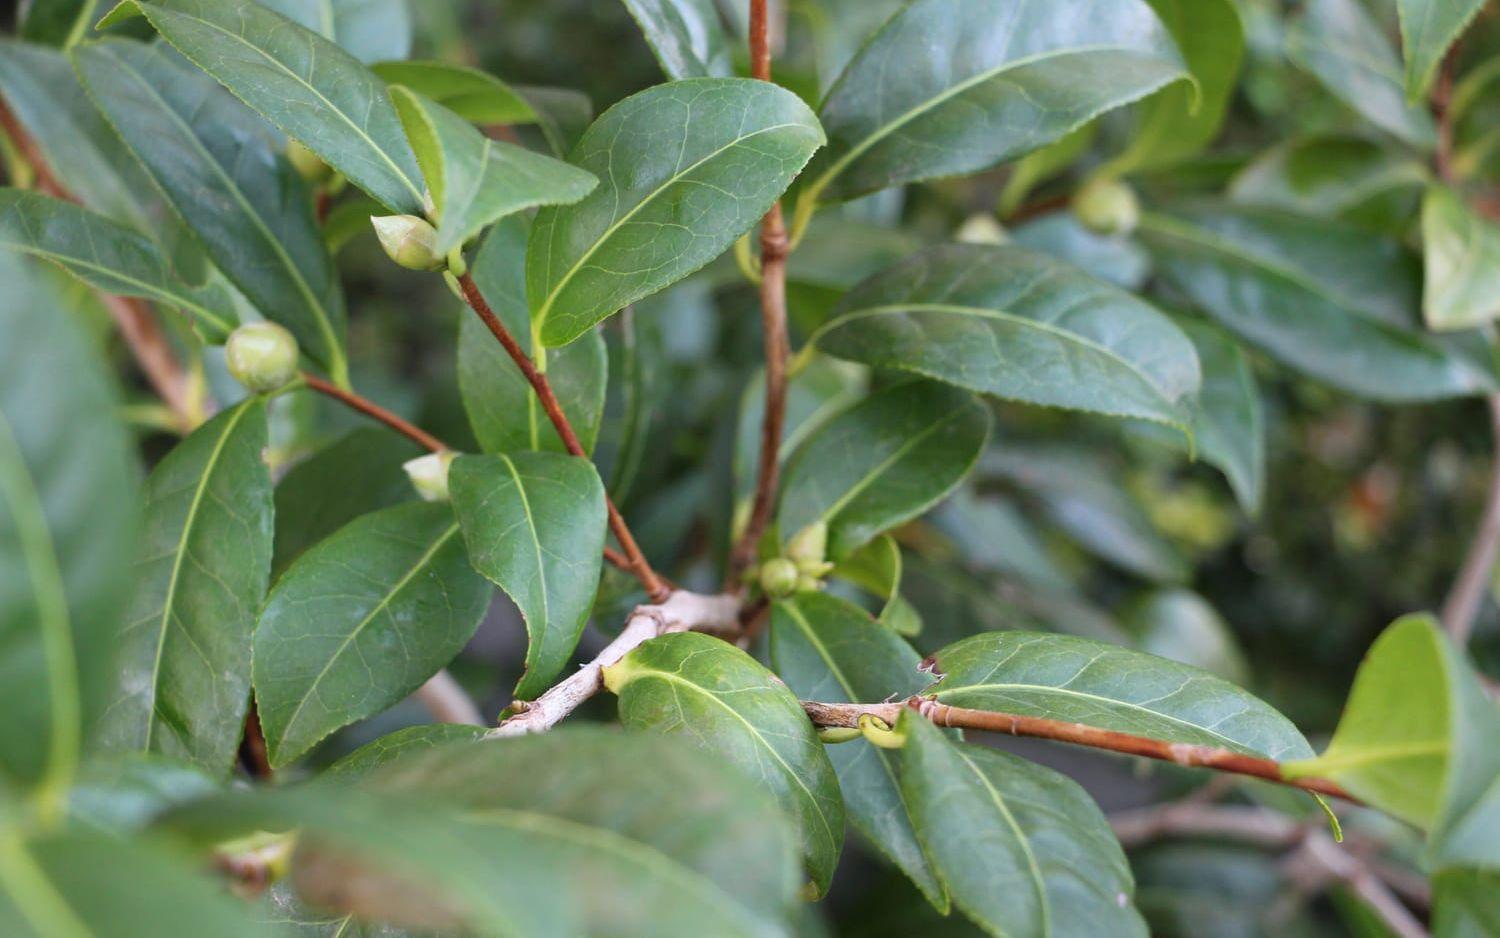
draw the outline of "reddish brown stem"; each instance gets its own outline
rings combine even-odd
[[[458,281],[465,299],[524,375],[569,453],[584,458],[588,457],[544,374],[538,371],[531,359],[492,310],[471,276],[466,273]],[[637,544],[624,519],[611,499],[605,496],[610,527],[623,552],[627,567],[642,584],[651,602],[659,603],[664,601],[671,591],[650,565]]]
[[[391,412],[355,393],[338,387],[330,382],[313,374],[304,372],[302,377],[309,388],[337,400],[354,409],[384,424],[430,451],[437,452],[449,449],[442,441]]]
[[[962,728],[1053,740],[1195,767],[1254,777],[1358,803],[1356,799],[1338,784],[1322,778],[1288,778],[1276,760],[1242,754],[1221,747],[1176,743],[1076,723],[1008,713],[952,707],[928,698],[914,697],[904,702],[872,705],[856,704],[830,704],[804,701],[802,706],[814,723],[821,726],[858,727],[860,715],[871,714],[893,725],[907,707],[939,726]]]
[[[263,780],[271,780],[273,773],[268,757],[267,747],[255,702],[252,699],[247,713],[240,751],[241,758],[247,770],[253,777]]]

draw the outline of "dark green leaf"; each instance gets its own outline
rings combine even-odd
[[[901,369],[1005,399],[1150,420],[1187,429],[1186,399],[1199,388],[1199,365],[1191,343],[1161,312],[1131,295],[1040,254],[1012,247],[949,245],[925,251],[855,288],[811,341],[830,354],[884,368]]]
[[[820,357],[810,362],[788,381],[780,458],[783,463],[812,434],[834,416],[852,406],[863,396],[867,382],[857,367]],[[734,463],[735,491],[738,500],[747,502],[753,495],[757,477],[765,400],[763,371],[747,382],[742,396],[736,432]]]
[[[1485,0],[1397,0],[1406,68],[1404,85],[1408,97],[1414,100],[1425,96],[1448,50],[1485,5]]]
[[[1054,212],[1011,230],[1011,241],[1018,246],[1049,255],[1075,267],[1091,276],[1127,290],[1137,291],[1142,287],[1150,273],[1150,258],[1142,246],[1134,239],[1099,234],[1083,226],[1073,212]]]
[[[1421,225],[1424,255],[1423,315],[1428,328],[1440,331],[1471,328],[1482,325],[1500,316],[1500,228],[1465,204],[1456,193],[1444,186],[1436,185],[1429,189],[1423,201]]]
[[[835,772],[798,700],[779,679],[743,651],[722,640],[698,633],[675,633],[650,640],[604,671],[606,686],[619,696],[619,717],[627,728],[685,737],[750,775],[775,794],[785,810],[799,821],[807,867],[819,895],[827,891],[843,843],[844,813]]]
[[[607,525],[606,496],[596,470],[588,459],[555,453],[521,452],[488,456],[463,456],[454,463],[449,476],[452,498],[474,568],[504,590],[522,612],[530,638],[525,673],[514,691],[518,699],[530,700],[546,689],[569,662],[591,609],[598,584]]]
[[[543,346],[563,346],[624,306],[668,286],[717,257],[765,213],[824,139],[816,118],[796,96],[780,87],[748,79],[693,79],[654,87],[622,101],[596,120],[570,154],[570,162],[602,178],[599,187],[577,205],[542,209],[534,224],[527,257],[527,291],[534,324]]]
[[[218,792],[222,785],[198,767],[158,756],[136,753],[114,758],[94,758],[84,765],[68,796],[70,817],[97,828],[115,833],[128,834],[140,831],[167,809]]]
[[[1071,590],[1075,584],[1053,556],[1041,535],[1010,499],[990,496],[976,497],[968,491],[960,490],[931,515],[931,521],[956,544],[966,564],[980,571],[996,572],[1019,579],[1037,587],[1061,592]]]
[[[250,691],[251,636],[267,588],[273,541],[272,481],[263,457],[268,431],[265,399],[253,396],[198,428],[161,461],[145,482],[145,529],[135,568],[136,592],[121,632],[112,701],[101,719],[99,743],[110,750],[155,752],[190,761],[213,775],[228,775],[237,753]]]
[[[342,758],[328,769],[330,775],[361,778],[398,760],[445,744],[462,741],[477,742],[489,731],[484,727],[461,724],[446,724],[438,723],[411,726],[376,739]]]
[[[1306,215],[1343,219],[1371,229],[1393,233],[1403,232],[1430,174],[1423,164],[1410,154],[1366,138],[1327,136],[1293,140],[1267,150],[1235,175],[1228,192],[1235,202],[1278,208]]]
[[[382,710],[408,696],[448,662],[472,636],[489,604],[489,585],[471,569],[451,507],[445,503],[415,503],[386,509],[359,518],[301,556],[282,576],[268,598],[254,637],[254,687],[271,763],[278,767],[293,761],[334,730]]]
[[[729,41],[714,0],[624,0],[625,5],[638,24],[668,80],[709,77],[728,77],[734,73]]]
[[[483,125],[532,124],[539,119],[535,110],[521,93],[492,75],[479,69],[450,62],[416,60],[379,62],[371,69],[388,84],[404,86],[444,106],[466,120]]]
[[[32,0],[20,5],[19,36],[28,41],[66,47],[82,39],[99,15],[100,0]]]
[[[1181,588],[1154,590],[1132,605],[1124,617],[1135,635],[1138,647],[1143,651],[1199,668],[1239,685],[1247,683],[1250,676],[1249,666],[1231,628],[1208,601],[1197,593]]]
[[[412,26],[409,0],[257,0],[264,5],[333,41],[362,62],[369,63],[389,59],[404,59],[409,53],[412,42]]]
[[[1255,512],[1261,503],[1265,473],[1265,434],[1263,406],[1247,357],[1237,343],[1218,328],[1199,322],[1179,322],[1194,344],[1204,375],[1194,410],[1194,436],[1203,459],[1219,468],[1228,480],[1241,505],[1248,511]]]
[[[536,128],[542,143],[557,157],[565,158],[586,131],[593,117],[593,104],[587,96],[571,89],[525,86],[515,88],[536,114]]]

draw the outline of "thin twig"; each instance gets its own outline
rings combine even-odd
[[[1325,832],[1313,829],[1305,836],[1299,851],[1289,862],[1288,876],[1305,889],[1319,880],[1343,883],[1363,901],[1398,938],[1430,938],[1428,930],[1373,871],[1351,853],[1343,849]]]
[[[907,707],[937,725],[1002,733],[1015,736],[1041,738],[1164,761],[1188,767],[1199,767],[1258,778],[1358,803],[1356,799],[1335,782],[1319,778],[1288,778],[1277,761],[1244,754],[1218,747],[1170,742],[1076,723],[1016,714],[953,707],[919,696],[900,702],[881,704],[834,704],[806,701],[801,704],[815,725],[833,727],[858,727],[861,715],[870,714],[892,725]]]
[[[1270,849],[1288,848],[1300,842],[1308,830],[1307,824],[1269,808],[1172,803],[1110,814],[1109,818],[1112,828],[1123,846],[1130,849],[1166,837],[1205,837],[1231,839]]]
[[[382,423],[432,452],[438,452],[450,449],[442,441],[386,409],[352,391],[343,389],[316,375],[304,372],[302,377],[309,388],[343,403],[353,409]]]
[[[440,670],[417,690],[414,695],[424,706],[432,717],[440,722],[481,726],[485,724],[485,720],[471,697],[447,670]]]
[[[470,275],[466,273],[458,281],[466,301],[502,346],[529,382],[543,408],[569,453],[584,458],[588,457],[562,408],[545,375],[538,371],[533,362],[493,311]],[[664,602],[671,591],[645,558],[613,500],[606,496],[606,504],[610,526],[628,562],[627,568],[636,576],[653,602]]]

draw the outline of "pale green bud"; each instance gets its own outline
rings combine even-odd
[[[826,558],[828,527],[826,523],[820,521],[803,528],[794,535],[788,543],[785,553],[787,558],[800,564],[805,562],[814,563],[822,563]]]
[[[316,185],[326,182],[333,174],[333,170],[314,152],[295,140],[289,140],[285,151],[289,162],[301,177],[309,183]]]
[[[452,451],[445,450],[415,458],[404,463],[403,467],[418,495],[425,501],[434,502],[447,501],[449,497],[448,478],[451,464],[458,454]]]
[[[764,592],[774,599],[786,598],[796,591],[800,575],[795,564],[791,561],[784,558],[775,558],[765,562],[760,568],[759,577],[760,584]]]
[[[228,370],[235,379],[252,392],[263,393],[280,388],[296,377],[298,370],[298,345],[291,333],[280,325],[267,321],[244,324],[233,331],[226,344],[226,359]]]
[[[1126,235],[1133,231],[1139,222],[1140,210],[1139,202],[1133,189],[1119,180],[1101,177],[1090,181],[1075,195],[1072,206],[1075,215],[1084,226],[1100,234],[1113,235]]]
[[[436,230],[429,222],[415,215],[397,215],[393,216],[374,216],[371,220],[383,248],[390,258],[400,266],[414,270],[435,270],[444,266],[445,259],[435,252]]]
[[[978,213],[967,218],[955,233],[954,240],[963,243],[998,245],[1007,243],[1010,239],[1008,233],[992,213]]]

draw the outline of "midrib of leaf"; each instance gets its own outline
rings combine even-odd
[[[828,508],[819,514],[813,523],[831,520],[851,502],[865,491],[876,479],[884,474],[913,450],[921,445],[928,438],[962,416],[962,411],[957,411],[944,417],[922,429],[902,443],[895,451],[875,466]]]
[[[185,14],[177,14],[201,24],[207,28],[221,33],[249,49],[284,72],[318,98],[362,139],[398,177],[420,205],[423,200],[422,194],[411,179],[369,135],[367,131],[354,122],[349,116],[331,102],[313,85],[279,60],[265,52],[242,36],[208,20]],[[199,61],[184,50],[178,50],[200,68],[204,67]],[[173,12],[156,8],[159,14]],[[143,0],[139,0],[143,6],[149,5]]]
[[[984,773],[959,746],[954,746],[954,751],[979,780],[1015,836],[1026,858],[1031,879],[1037,895],[1044,936],[1050,936],[1052,931],[1050,909],[1045,890],[1045,882],[1032,849],[1030,841],[1014,817],[1004,799]]]
[[[50,692],[50,739],[48,765],[39,795],[50,811],[59,809],[76,766],[82,730],[82,717],[77,680],[75,651],[64,583],[40,495],[24,459],[9,419],[0,411],[0,497],[10,506],[28,575],[35,588],[39,614],[38,621]]]
[[[543,549],[540,542],[533,513],[522,477],[510,456],[500,454],[513,481],[525,515],[527,531],[530,537],[537,566],[537,575],[541,583],[541,598],[542,606],[540,623],[527,623],[539,627],[538,639],[542,637],[540,633],[546,629],[550,621],[550,611],[547,578],[543,557]],[[528,667],[535,663],[535,656],[539,653],[542,642],[538,640],[530,644],[527,657]]]
[[[607,228],[573,264],[548,293],[534,318],[534,330],[539,333],[541,326],[545,323],[555,299],[592,257],[618,230],[662,193],[700,167],[733,148],[759,135],[789,128],[797,128],[805,126],[795,123],[784,123],[774,125],[743,135],[712,151],[685,168],[676,171]],[[549,269],[551,261],[551,247],[549,243],[548,259]],[[684,138],[688,131],[684,125]],[[552,231],[557,228],[554,220]]]
[[[115,61],[120,71],[133,77],[160,106],[169,119],[179,127],[214,174],[220,178],[234,199],[291,276],[306,303],[315,314],[319,331],[328,347],[330,359],[329,365],[331,373],[342,374],[346,369],[343,351],[334,333],[329,315],[320,298],[315,295],[310,285],[281,242],[271,231],[264,220],[247,201],[239,185],[224,169],[207,149],[194,131],[169,103],[141,76],[105,47],[100,48]]]
[[[239,406],[233,416],[226,422],[224,431],[216,441],[195,489],[176,549],[171,572],[158,626],[158,634],[150,681],[150,713],[143,750],[150,751],[152,739],[158,721],[156,703],[159,695],[160,675],[167,635],[172,619],[177,590],[189,539],[193,533],[202,501],[210,480],[217,468],[227,441],[240,421],[250,408],[258,403],[258,398],[252,398]]]
[[[327,662],[302,696],[288,721],[282,737],[290,736],[307,702],[316,692],[321,682],[349,646],[376,617],[385,610],[394,599],[429,563],[436,554],[460,529],[456,520],[421,556],[403,576],[386,592],[372,609],[349,633],[330,656]]]
[[[63,49],[68,49],[75,45],[82,40],[90,25],[98,0],[86,0],[76,16],[63,45]]]
[[[93,932],[80,920],[26,847],[18,831],[13,831],[0,838],[0,879],[15,906],[38,933],[53,938],[92,938]]]

